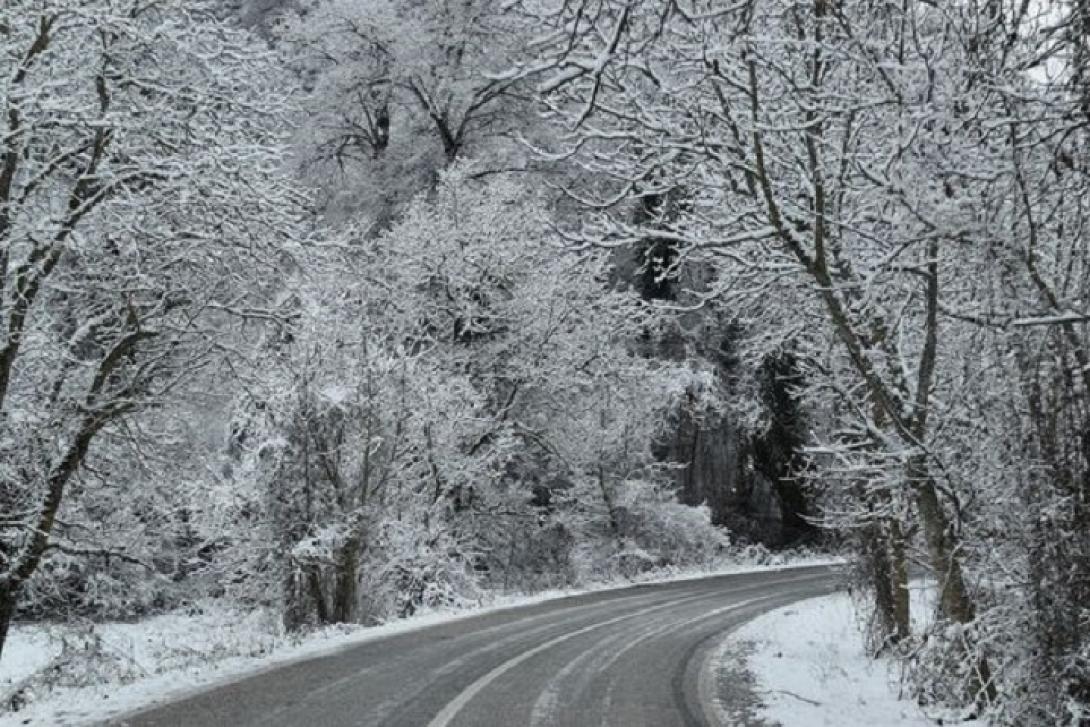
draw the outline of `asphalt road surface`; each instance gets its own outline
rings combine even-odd
[[[715,725],[714,679],[708,679],[710,652],[727,632],[766,611],[834,590],[838,577],[829,567],[807,567],[771,572],[723,576],[602,592],[487,614],[360,644],[336,653],[271,670],[107,723],[139,727],[660,727]]]

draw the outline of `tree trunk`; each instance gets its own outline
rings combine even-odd
[[[298,631],[305,623],[305,613],[302,589],[299,582],[300,574],[289,564],[282,581],[283,617],[284,628],[289,632]]]
[[[336,623],[351,623],[354,618],[358,597],[359,553],[361,542],[359,537],[352,537],[345,544],[338,558],[332,619]]]
[[[891,582],[893,594],[893,630],[892,635],[896,643],[910,637],[910,609],[907,565],[904,535],[901,522],[897,519],[892,519],[889,524],[889,532],[891,567]]]
[[[926,470],[926,465],[920,456],[910,461],[910,481],[914,482],[917,506],[920,513],[930,564],[938,581],[941,613],[948,619],[959,624],[970,624],[975,618],[975,608],[966,586],[959,556],[951,544],[952,535],[950,525],[939,501],[936,487]],[[979,704],[994,702],[997,697],[995,686],[992,681],[989,663],[985,657],[977,655],[974,667],[977,675],[970,681],[970,699]]]
[[[613,534],[620,537],[620,523],[614,502],[612,493],[607,483],[607,479],[604,466],[599,463],[598,470],[598,481],[600,492],[607,510],[610,529]]]
[[[957,623],[970,623],[975,617],[975,609],[966,588],[958,556],[951,548],[950,525],[939,501],[935,485],[924,470],[924,465],[918,462],[912,466],[915,483],[916,502],[922,521],[929,561],[938,581],[941,611],[945,617]]]
[[[18,595],[7,586],[0,588],[0,659],[2,659],[3,651],[6,640],[14,614]]]
[[[325,625],[331,623],[329,611],[327,607],[325,596],[323,592],[321,574],[319,566],[312,564],[307,564],[306,571],[307,585],[309,589],[311,597],[314,602],[316,611],[316,616],[320,624]]]
[[[874,646],[877,652],[883,651],[889,643],[895,641],[897,631],[895,597],[895,581],[893,575],[893,566],[880,523],[872,523],[863,528],[863,540],[865,572],[864,577],[871,580],[873,588],[875,619]]]
[[[880,651],[889,645],[899,643],[910,635],[910,609],[908,597],[906,556],[903,527],[899,517],[883,515],[879,512],[895,512],[890,492],[884,489],[869,494],[861,482],[855,489],[856,497],[866,504],[869,523],[863,530],[863,546],[874,588],[875,610],[880,630],[881,643],[877,645]],[[883,422],[882,411],[876,410],[875,421]]]
[[[864,562],[874,590],[874,605],[877,624],[876,649],[880,652],[890,645],[899,643],[909,636],[909,606],[903,534],[900,522],[895,519],[875,521],[863,529]]]

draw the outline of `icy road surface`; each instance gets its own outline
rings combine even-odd
[[[331,655],[289,665],[110,722],[131,727],[360,727],[604,727],[664,727],[716,725],[715,682],[709,678],[716,647],[725,633],[758,615],[800,599],[830,593],[837,583],[836,571],[826,565],[769,572],[721,576],[601,592],[483,615],[360,644]]]

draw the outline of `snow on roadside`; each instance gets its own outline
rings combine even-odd
[[[627,587],[637,583],[671,582],[726,574],[780,570],[798,566],[828,564],[839,561],[824,556],[775,560],[758,564],[732,562],[715,567],[652,572],[629,580],[598,583],[582,588],[523,594],[497,595],[468,609],[430,611],[379,626],[334,626],[308,633],[303,638],[283,635],[271,614],[261,610],[245,612],[213,604],[129,624],[119,623],[61,627],[21,626],[13,627],[0,662],[0,698],[6,699],[34,674],[34,693],[26,695],[29,703],[17,712],[3,712],[6,705],[0,704],[0,725],[79,725],[106,719],[297,661],[327,654],[365,642],[477,615],[587,593]],[[48,667],[63,673],[66,657],[71,657],[76,669],[87,667],[88,673],[64,673],[49,679],[50,685],[43,688],[41,670]],[[97,662],[79,661],[80,652],[93,648]]]
[[[48,630],[40,627],[29,627],[21,628],[15,627],[4,646],[3,658],[0,662],[0,694],[4,694],[11,685],[46,667],[59,652],[60,648],[51,638]]]
[[[898,668],[888,661],[872,659],[866,655],[862,634],[851,598],[847,593],[806,600],[765,614],[746,624],[727,639],[736,648],[719,650],[725,656],[748,649],[748,669],[754,678],[757,695],[763,704],[756,716],[771,723],[790,727],[935,727],[936,723],[925,715],[913,701],[899,698]],[[928,612],[930,595],[926,587],[914,583],[912,594],[912,612],[917,615]],[[984,727],[978,722],[960,722],[960,727]]]

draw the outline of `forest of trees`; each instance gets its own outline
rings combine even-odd
[[[13,620],[142,618],[210,598],[275,609],[289,630],[337,622],[372,623],[499,589],[533,590],[710,561],[742,543],[774,548],[821,543],[853,556],[874,652],[901,660],[915,699],[1008,725],[1090,725],[1090,1],[1003,0],[6,0],[0,7],[0,650]],[[911,632],[907,580],[918,568],[938,584],[937,618],[923,635]]]

